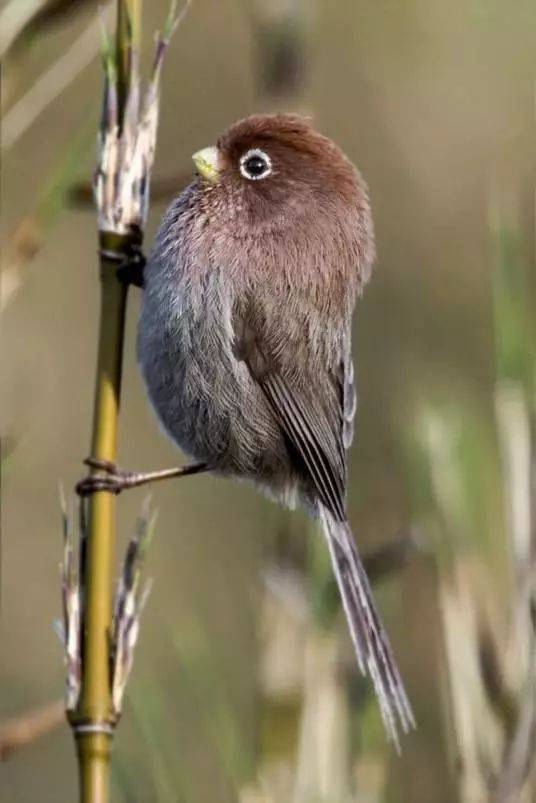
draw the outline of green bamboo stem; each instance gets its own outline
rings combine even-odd
[[[105,803],[109,798],[110,756],[115,722],[111,705],[110,680],[110,641],[114,568],[115,524],[115,496],[106,490],[93,495],[90,503],[86,569],[84,581],[85,593],[85,616],[82,640],[83,672],[80,701],[73,717],[78,754],[80,781],[80,798],[83,803]],[[115,461],[117,452],[117,434],[127,287],[116,278],[116,266],[103,259],[101,265],[101,303],[99,344],[92,445],[91,455],[99,459]],[[124,239],[108,233],[102,236],[103,248],[120,248]]]
[[[114,574],[115,528],[115,496],[108,491],[99,491],[90,498],[86,564],[82,583],[85,593],[82,641],[82,674],[80,698],[76,709],[70,717],[77,745],[81,803],[109,803],[110,757],[115,723],[111,697],[110,637],[112,622],[112,601]],[[117,435],[120,398],[127,286],[117,278],[117,263],[101,257],[100,267],[101,289],[100,323],[91,456],[98,459],[115,462],[117,454]],[[121,90],[119,98],[119,120],[121,120],[128,91],[128,65],[125,57],[129,18],[133,23],[133,36],[139,32],[140,0],[118,0],[116,63]],[[127,254],[129,246],[129,236],[100,231],[101,250]]]
[[[97,733],[89,733],[85,734],[77,734],[77,752],[79,767],[79,778],[80,800],[86,803],[108,803],[110,798],[109,791],[110,761],[112,738],[111,734]]]

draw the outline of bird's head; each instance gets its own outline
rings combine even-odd
[[[193,155],[197,173],[211,188],[222,187],[253,210],[260,205],[266,212],[266,203],[283,204],[288,203],[295,208],[301,203],[309,203],[316,198],[320,204],[327,199],[358,202],[364,190],[354,167],[339,148],[332,141],[315,131],[305,118],[289,114],[256,115],[235,123],[219,138],[216,145],[204,148]]]
[[[256,115],[237,122],[222,134],[215,145],[198,151],[193,158],[199,178],[198,182],[210,218],[235,227],[237,238],[273,234],[280,238],[284,232],[286,247],[290,248],[299,236],[325,242],[340,238],[341,253],[355,252],[366,279],[374,251],[372,224],[366,188],[357,171],[339,147],[329,139],[315,131],[307,119],[291,114]]]

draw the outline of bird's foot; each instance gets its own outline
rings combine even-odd
[[[157,481],[205,472],[211,469],[206,463],[201,463],[144,473],[120,470],[114,462],[89,457],[84,462],[89,468],[103,472],[99,474],[89,474],[77,483],[76,492],[82,497],[87,496],[99,491],[107,491],[116,495],[124,490]]]
[[[117,274],[120,280],[140,288],[144,287],[144,270],[146,262],[146,258],[143,252],[141,245],[135,244],[131,244],[129,252],[124,261],[117,269]]]
[[[131,284],[140,288],[144,287],[144,269],[146,262],[146,258],[143,252],[142,245],[142,233],[138,226],[132,226],[129,240],[124,251],[118,251],[105,248],[100,248],[100,255],[109,261],[117,264],[116,272],[119,279],[127,284]]]
[[[134,472],[124,471],[119,469],[116,464],[110,461],[100,460],[90,457],[84,460],[84,464],[103,473],[99,474],[89,474],[77,483],[75,489],[77,494],[82,497],[90,495],[98,491],[108,491],[116,495],[126,489],[142,484],[140,480],[144,475]]]

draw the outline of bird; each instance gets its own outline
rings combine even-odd
[[[203,471],[248,481],[286,507],[301,507],[320,521],[360,669],[371,678],[387,734],[399,750],[399,731],[408,732],[416,722],[351,530],[347,515],[348,450],[352,442],[356,407],[356,386],[351,351],[351,323],[355,304],[370,277],[375,256],[374,231],[367,186],[355,166],[335,143],[315,130],[309,120],[294,114],[252,115],[233,124],[212,145],[193,154],[196,173],[193,182],[172,202],[163,218],[143,272],[143,291],[138,328],[138,360],[150,402],[164,431],[179,448],[196,462],[186,472]]]

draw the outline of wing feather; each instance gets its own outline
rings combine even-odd
[[[236,337],[235,354],[247,364],[251,374],[262,390],[287,440],[299,458],[309,480],[313,485],[321,501],[337,520],[343,521],[346,517],[346,453],[343,442],[344,422],[344,396],[338,389],[340,381],[335,370],[331,376],[327,365],[325,377],[312,377],[310,387],[304,387],[304,383],[299,381],[294,371],[284,371],[281,367],[281,354],[276,345],[281,341],[275,337],[269,338],[265,331],[265,317],[258,309],[258,303],[251,302],[250,306],[235,312],[234,328]],[[320,398],[313,392],[316,381],[324,391]]]
[[[281,377],[276,375],[269,375],[261,381],[261,385],[284,432],[303,461],[322,501],[337,519],[345,520],[345,490],[341,474],[329,459],[316,432],[317,426],[311,426],[309,414],[303,410]]]

